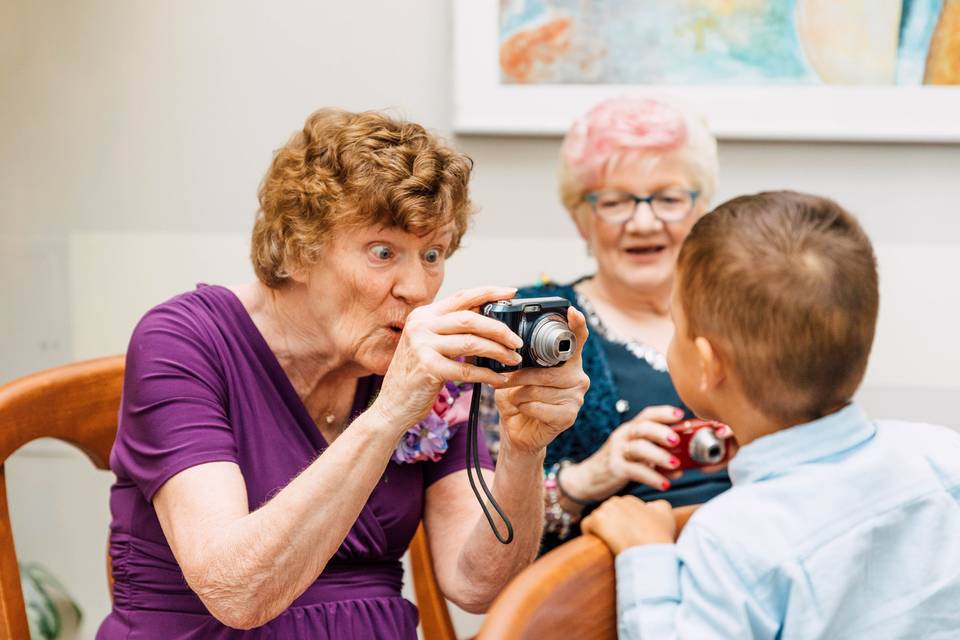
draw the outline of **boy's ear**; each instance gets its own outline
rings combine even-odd
[[[726,376],[725,366],[719,353],[708,339],[704,337],[696,337],[694,343],[697,350],[700,361],[700,369],[701,377],[699,384],[701,392],[710,392],[715,390],[722,383]]]

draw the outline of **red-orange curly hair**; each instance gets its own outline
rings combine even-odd
[[[258,278],[272,288],[280,287],[289,277],[291,268],[314,261],[335,227],[383,224],[422,236],[453,222],[454,236],[448,253],[456,251],[473,211],[467,187],[473,163],[467,156],[452,149],[418,124],[398,120],[377,112],[354,113],[336,109],[320,109],[309,116],[304,125],[275,156],[258,192],[260,208],[252,233],[251,259]]]

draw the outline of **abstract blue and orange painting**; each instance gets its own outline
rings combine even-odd
[[[960,84],[960,0],[500,0],[499,47],[501,82],[512,84],[634,84],[881,85]]]

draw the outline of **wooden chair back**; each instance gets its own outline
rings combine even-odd
[[[10,455],[26,443],[39,438],[52,437],[69,443],[81,449],[98,469],[108,469],[110,451],[115,440],[123,380],[124,356],[113,356],[63,366],[26,376],[0,387],[0,638],[28,638],[29,634],[15,548],[8,510],[4,463]],[[421,524],[410,548],[413,579],[425,640],[456,640],[447,605],[438,586],[428,545]],[[108,580],[113,587],[107,554]]]
[[[110,452],[115,438],[123,375],[123,356],[115,356],[68,365],[29,375],[0,387],[0,638],[29,638],[29,633],[8,506],[4,462],[21,446],[38,438],[51,437],[67,442],[82,450],[98,469],[107,469]]]
[[[567,542],[542,557],[518,575],[498,597],[491,608],[476,640],[540,640],[544,638],[575,638],[579,640],[617,640],[616,586],[613,554],[605,544],[594,536],[584,535]],[[682,507],[674,510],[679,532],[692,514],[696,507]]]
[[[435,573],[433,561],[422,521],[409,548],[413,585],[417,603],[424,640],[453,640],[457,638],[446,601],[439,587]]]

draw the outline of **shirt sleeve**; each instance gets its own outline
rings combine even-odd
[[[149,312],[135,330],[128,349],[118,432],[113,452],[115,473],[130,479],[150,502],[161,486],[174,475],[191,466],[214,461],[238,462],[237,448],[232,427],[227,415],[227,391],[223,366],[203,329],[202,322],[185,309],[166,304]]]
[[[709,536],[691,529],[683,532],[682,545],[646,545],[624,550],[616,560],[618,625],[620,640],[650,640],[744,638],[774,638],[779,628],[779,621],[741,578],[734,562],[726,556],[721,545]]]

